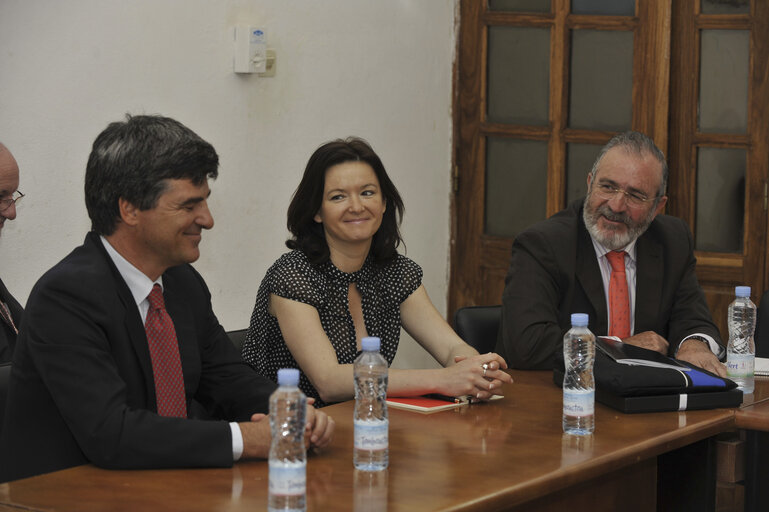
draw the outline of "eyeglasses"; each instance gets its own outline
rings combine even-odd
[[[622,193],[624,195],[627,205],[634,208],[640,208],[646,205],[651,200],[655,199],[660,196],[655,196],[650,198],[642,194],[627,191],[609,184],[602,183],[595,186],[595,191],[598,196],[604,199],[609,200],[613,199],[618,193]]]
[[[18,190],[9,197],[0,199],[0,213],[8,209],[14,204],[18,204],[25,195]]]

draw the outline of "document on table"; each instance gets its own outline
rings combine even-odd
[[[765,358],[755,357],[755,365],[754,374],[760,376],[769,376],[769,358]]]

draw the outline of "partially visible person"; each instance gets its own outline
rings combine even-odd
[[[42,277],[31,292],[17,346],[0,449],[0,481],[21,478],[90,462],[103,468],[227,467],[241,458],[268,457],[271,428],[264,418],[275,383],[255,373],[241,358],[212,311],[210,294],[203,279],[190,264],[198,259],[202,232],[213,227],[213,218],[208,208],[209,180],[218,177],[218,157],[213,147],[178,121],[160,116],[128,116],[125,121],[112,123],[96,138],[86,168],[85,197],[92,228],[85,241]],[[325,446],[333,436],[334,422],[323,413],[308,406],[307,440],[314,446]],[[194,403],[202,405],[208,414],[223,421],[200,420],[190,416]]]
[[[285,243],[292,251],[279,258],[268,271],[260,286],[243,349],[243,358],[261,374],[274,380],[279,368],[289,366],[301,368],[300,388],[320,406],[354,397],[352,364],[360,350],[363,336],[381,337],[381,353],[391,364],[399,343],[401,326],[445,368],[439,369],[389,370],[389,396],[404,396],[438,393],[451,396],[471,396],[478,400],[487,400],[506,382],[512,382],[503,358],[493,353],[479,354],[456,335],[432,304],[422,283],[422,270],[417,264],[396,252],[401,240],[399,226],[404,208],[400,195],[388,176],[380,159],[366,142],[357,137],[325,143],[312,154],[288,210],[288,227],[292,237]]]
[[[585,199],[520,233],[514,241],[511,260],[503,294],[503,313],[497,349],[507,357],[513,367],[521,369],[552,369],[555,351],[561,351],[564,333],[570,328],[570,314],[588,313],[590,330],[599,335],[610,335],[629,343],[672,356],[723,376],[727,374],[719,359],[725,352],[717,327],[713,323],[703,292],[696,279],[693,237],[684,220],[660,214],[667,201],[666,190],[668,171],[664,156],[649,137],[637,132],[626,132],[613,137],[600,152],[587,178],[588,191]]]
[[[19,169],[16,161],[6,146],[0,143],[0,234],[5,222],[16,218],[16,205],[24,195],[19,190]],[[18,333],[22,320],[23,308],[7,289],[1,279],[0,282],[0,363],[8,362],[12,359]]]

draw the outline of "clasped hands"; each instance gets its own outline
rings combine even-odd
[[[269,453],[271,435],[269,419],[267,414],[259,413],[252,415],[250,422],[239,422],[243,439],[244,448],[242,458],[266,458]],[[314,399],[308,397],[307,402],[305,433],[305,444],[307,448],[319,449],[329,445],[333,438],[335,427],[334,419],[324,412],[313,407]]]
[[[444,369],[446,376],[440,390],[442,394],[453,396],[469,396],[476,400],[485,401],[490,399],[501,387],[503,383],[513,383],[512,377],[504,371],[508,366],[502,357],[494,353],[488,353],[472,356],[455,356],[453,365],[449,366]]]
[[[677,360],[685,361],[710,372],[723,377],[727,376],[725,367],[712,352],[707,344],[698,339],[688,339],[681,344],[676,355]],[[625,343],[656,351],[664,355],[668,355],[668,342],[658,334],[652,331],[646,331],[621,340]]]

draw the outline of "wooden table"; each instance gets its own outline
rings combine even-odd
[[[745,396],[742,406],[735,413],[735,423],[736,427],[746,430],[745,437],[745,500],[746,510],[769,510],[769,490],[766,485],[769,480],[769,377],[756,377],[754,393]]]
[[[742,406],[736,412],[735,418],[737,427],[749,430],[769,432],[769,377],[756,377],[754,393],[745,396]]]
[[[469,405],[429,415],[390,409],[390,468],[382,474],[357,473],[352,466],[352,402],[341,403],[325,409],[338,423],[334,446],[308,459],[308,511],[364,510],[369,511],[492,510],[619,510],[656,510],[657,456],[735,427],[734,409],[626,415],[596,404],[596,434],[582,439],[561,434],[561,391],[552,382],[551,372],[512,372],[516,384],[505,388],[505,398],[488,404]],[[88,465],[0,485],[0,510],[92,511],[178,510],[193,511],[245,511],[266,510],[268,471],[265,461],[249,461],[224,469],[117,471],[100,469]]]

